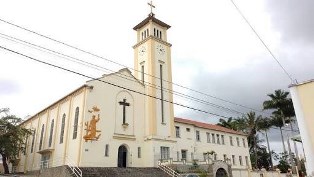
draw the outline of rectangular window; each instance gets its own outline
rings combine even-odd
[[[235,155],[232,155],[232,164],[235,165],[236,165],[235,159]]]
[[[186,128],[186,131],[189,132],[190,132],[190,128]]]
[[[241,166],[243,165],[242,158],[242,156],[239,156],[239,162]]]
[[[162,122],[163,124],[165,120],[164,119],[164,103],[163,99],[164,101],[163,96],[163,67],[164,66],[160,65],[160,85],[161,97],[160,95],[161,101],[161,114]]]
[[[243,137],[242,139],[243,143],[243,147],[246,147],[245,139]]]
[[[170,147],[165,147],[161,146],[161,159],[169,159],[170,156],[169,151],[170,153],[169,148]]]
[[[223,155],[224,162],[226,162],[227,158],[227,156],[228,155],[224,154]]]
[[[181,160],[186,160],[187,158],[187,150],[181,150]]]
[[[177,151],[177,161],[180,161],[180,153],[181,152]]]
[[[144,83],[144,78],[145,80],[144,73],[144,63],[141,67],[142,81],[143,85]]]
[[[141,158],[141,147],[138,147],[138,158]]]
[[[225,145],[224,135],[221,135],[221,139],[222,145]]]
[[[109,144],[106,144],[105,147],[105,156],[108,157],[109,155]]]
[[[229,137],[230,141],[230,145],[233,146],[233,141],[232,136]]]
[[[236,137],[237,145],[239,148],[240,146],[240,142],[238,137]]]
[[[207,143],[210,143],[210,133],[207,132],[206,134],[207,136]]]
[[[196,140],[199,141],[200,141],[200,132],[196,130]]]
[[[195,153],[191,152],[191,159],[194,160],[194,154]]]
[[[220,135],[218,134],[216,134],[217,139],[215,140],[217,140],[217,144],[220,144]]]
[[[217,154],[215,152],[214,156],[214,160],[217,160]]]
[[[246,166],[249,166],[248,156],[245,156]]]
[[[212,134],[212,143],[215,143],[215,134]]]
[[[175,126],[176,133],[176,137],[179,138],[180,138],[180,127],[179,126]]]

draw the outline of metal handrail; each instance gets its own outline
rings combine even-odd
[[[73,174],[77,177],[82,177],[82,172],[80,168],[77,166],[73,164],[75,164],[71,159],[66,156],[67,157],[65,157],[67,162],[69,163],[67,164],[72,171]]]
[[[174,170],[167,166],[161,164],[160,160],[158,163],[158,168],[160,169],[169,175],[173,177],[180,177],[180,174],[178,173]]]
[[[66,156],[65,159],[66,160],[64,164],[63,163],[59,164],[67,165],[75,176],[76,177],[82,177],[82,172],[80,168],[77,166],[73,164],[75,164],[71,159]],[[64,160],[62,157],[59,159],[54,159],[52,164],[50,161],[53,159],[49,160],[40,161],[40,169],[49,168],[49,167],[53,167],[56,162],[62,162]]]

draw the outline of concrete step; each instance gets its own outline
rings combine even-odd
[[[166,177],[170,176],[168,175],[164,172],[161,170],[157,168],[136,168],[134,167],[130,168],[126,168],[106,167],[80,167],[83,173],[83,177]]]

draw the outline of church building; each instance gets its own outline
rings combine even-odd
[[[152,12],[147,17],[133,28],[136,32],[137,40],[134,46],[134,70],[133,74],[126,68],[113,73],[104,75],[94,80],[89,80],[83,85],[26,120],[22,125],[32,130],[33,134],[27,138],[26,151],[21,154],[17,171],[24,172],[65,165],[71,163],[79,167],[157,167],[159,163],[180,163],[185,164],[196,162],[200,164],[207,161],[210,155],[212,161],[221,161],[226,162],[234,169],[250,169],[251,165],[246,134],[215,125],[204,123],[183,118],[176,118],[174,114],[172,88],[171,45],[167,39],[167,31],[171,26],[156,18]]]

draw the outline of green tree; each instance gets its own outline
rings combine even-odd
[[[260,144],[261,142],[262,144],[263,140],[259,138],[258,134],[257,133],[256,138],[257,145],[252,147],[252,149],[250,149],[250,157],[252,164],[252,166],[256,169],[267,168],[265,169],[270,170],[271,164],[271,159],[269,154],[267,151],[265,146]],[[273,150],[271,153],[274,154]]]
[[[295,116],[292,100],[291,98],[288,98],[289,93],[279,89],[280,90],[275,90],[275,94],[270,94],[266,95],[271,98],[270,99],[263,102],[263,108],[266,109],[273,110],[272,115],[273,113],[272,120],[272,124],[275,126],[280,128],[282,140],[283,148],[284,152],[286,152],[286,150],[282,133],[282,128],[285,124],[290,122],[293,120],[290,118]]]
[[[5,108],[1,109],[0,110],[0,116],[1,114],[0,123],[0,153],[2,157],[3,166],[5,174],[9,174],[8,163],[8,159],[14,166],[18,161],[18,159],[19,153],[25,151],[25,141],[27,137],[31,132],[27,129],[20,126],[22,119],[18,118],[14,115],[10,115],[9,113],[9,109]]]
[[[252,165],[255,169],[264,167],[268,169],[271,165],[272,167],[271,155],[267,153],[267,151],[265,147],[259,144],[263,141],[259,139],[258,132],[265,131],[267,136],[267,130],[271,127],[269,119],[265,118],[262,118],[262,116],[258,115],[257,116],[255,112],[250,112],[238,118],[228,118],[228,120],[220,119],[218,125],[231,129],[238,131],[242,131],[244,133],[248,135],[248,143]],[[268,142],[268,137],[267,140]]]
[[[276,160],[279,160],[279,165],[278,163],[277,167],[282,173],[287,173],[289,168],[290,170],[291,168],[291,167],[289,163],[288,162],[289,154],[288,156],[287,152],[282,152],[284,153],[280,153],[279,156],[276,156]]]

